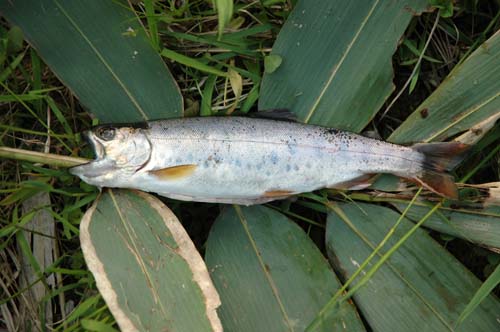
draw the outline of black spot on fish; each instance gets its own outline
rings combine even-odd
[[[339,131],[337,129],[331,128],[325,128],[324,133],[330,135],[336,135]]]

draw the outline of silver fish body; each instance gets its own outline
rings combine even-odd
[[[102,126],[88,133],[98,159],[87,164],[72,168],[71,172],[90,184],[102,187],[134,188],[176,199],[194,201],[243,204],[247,205],[261,203],[323,188],[341,188],[360,189],[368,185],[367,176],[377,173],[389,173],[414,180],[439,193],[439,189],[423,180],[433,160],[417,148],[401,146],[329,128],[275,120],[238,117],[202,117],[155,121],[149,122],[144,128]],[[449,185],[449,175],[439,175]],[[440,153],[440,159],[447,159]],[[431,169],[433,175],[438,171]]]

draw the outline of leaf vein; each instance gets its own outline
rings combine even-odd
[[[75,29],[81,36],[94,52],[97,57],[107,69],[111,75],[129,98],[132,103],[140,114],[144,120],[149,120],[147,115],[129,89],[125,85],[102,55],[95,46],[88,38],[69,14],[57,0],[53,0],[56,5],[61,11]]]

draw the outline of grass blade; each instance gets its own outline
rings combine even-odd
[[[500,284],[500,264],[499,264],[485,282],[481,286],[463,311],[457,321],[457,326],[464,322],[467,318],[479,305],[493,290],[496,286]]]
[[[229,77],[228,73],[223,72],[200,61],[186,56],[171,50],[165,48],[161,51],[161,55],[172,60],[180,63],[189,67],[191,67],[207,73],[219,76],[225,77]]]

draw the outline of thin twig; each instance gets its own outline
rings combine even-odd
[[[87,163],[91,160],[82,158],[59,155],[55,154],[38,152],[20,149],[4,147],[0,147],[0,158],[4,158],[27,161],[37,163],[54,166],[65,167],[71,167]]]

